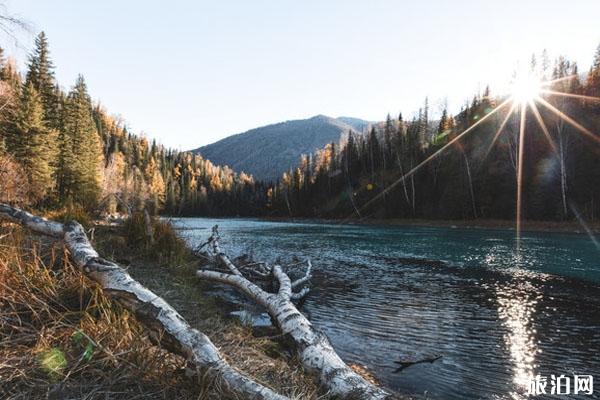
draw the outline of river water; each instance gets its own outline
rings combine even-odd
[[[310,257],[314,267],[312,290],[303,309],[315,325],[325,331],[345,361],[365,365],[387,386],[401,393],[436,399],[525,399],[528,377],[537,374],[548,377],[548,393],[552,375],[593,375],[596,381],[595,396],[559,398],[600,398],[600,251],[587,235],[556,233],[524,233],[518,255],[513,232],[508,231],[452,228],[368,226],[270,222],[242,219],[178,219],[182,234],[194,244],[206,240],[213,225],[219,224],[223,250],[233,255],[250,254],[256,259],[273,262],[291,260],[293,256]],[[420,359],[442,355],[437,362],[417,364],[397,372],[394,361]]]

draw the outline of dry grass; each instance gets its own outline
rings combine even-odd
[[[137,399],[218,399],[225,398],[216,385],[195,374],[186,373],[184,360],[153,345],[134,317],[104,296],[100,288],[84,277],[69,263],[61,245],[40,237],[34,237],[19,228],[0,226],[0,383],[0,399]],[[135,261],[129,270],[135,278],[145,277],[156,282],[150,287],[166,299],[198,328],[206,332],[222,351],[231,364],[280,392],[299,399],[316,399],[316,387],[295,362],[289,360],[277,343],[267,339],[254,338],[250,329],[220,317],[209,299],[201,295],[190,268],[173,269],[150,263],[145,256],[143,264]],[[113,257],[118,257],[121,249],[131,258],[131,250],[118,235],[103,233],[97,241],[122,243],[122,248],[112,246]]]
[[[49,243],[35,243],[18,228],[11,231],[2,230],[0,245],[0,382],[0,398],[18,399],[41,398],[68,399],[123,398],[220,398],[214,394],[207,393],[191,379],[187,379],[180,373],[184,361],[152,345],[139,324],[129,313],[109,301],[97,286],[78,273],[64,256],[62,248]]]
[[[188,248],[177,264],[163,264],[151,259],[142,250],[142,246],[127,245],[127,240],[116,232],[105,234],[100,230],[97,234],[97,247],[102,255],[110,253],[112,258],[129,263],[128,270],[133,277],[162,297],[187,319],[189,323],[209,336],[230,364],[262,383],[281,393],[297,399],[318,399],[318,389],[311,377],[304,373],[299,363],[289,355],[285,348],[278,342],[267,338],[255,337],[251,327],[245,326],[238,321],[226,318],[222,305],[218,300],[203,293],[203,289],[211,285],[199,281],[195,274],[199,261],[192,256]],[[155,228],[155,241],[160,243],[159,230]],[[169,224],[168,235],[174,232]]]

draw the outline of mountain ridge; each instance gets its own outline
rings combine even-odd
[[[235,134],[210,144],[191,150],[194,154],[200,154],[205,158],[218,165],[227,165],[238,172],[244,172],[252,175],[257,179],[265,181],[275,181],[286,171],[298,165],[302,154],[310,154],[332,142],[337,145],[344,134],[351,130],[360,132],[372,122],[350,117],[334,118],[320,114],[309,118],[283,121],[254,128],[244,132]]]

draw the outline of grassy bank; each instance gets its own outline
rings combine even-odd
[[[185,360],[171,354],[152,344],[143,328],[130,313],[108,299],[97,285],[81,275],[70,263],[61,244],[32,234],[13,225],[0,225],[0,383],[0,398],[15,399],[43,398],[116,399],[148,398],[153,399],[220,399],[224,397],[217,387],[186,367]],[[142,235],[136,237],[137,223],[120,227],[95,227],[94,232],[94,245],[103,256],[127,266],[130,274],[168,301],[196,328],[205,331],[233,366],[282,393],[296,398],[309,399],[316,398],[316,387],[275,340],[254,337],[251,328],[223,316],[215,300],[203,294],[202,287],[194,276],[197,261],[169,226],[155,221],[153,244],[146,242]]]

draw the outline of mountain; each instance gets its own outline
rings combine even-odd
[[[336,119],[322,115],[318,115],[308,119],[286,121],[253,129],[246,132],[230,136],[214,143],[192,150],[217,165],[227,165],[239,172],[243,171],[252,175],[258,180],[273,181],[281,177],[284,172],[298,165],[302,154],[309,154],[323,147],[327,144],[333,142],[337,145],[342,135],[351,130],[362,132],[358,127],[367,126],[369,122],[354,118],[344,117]]]
[[[374,124],[374,123],[370,121],[366,121],[358,118],[351,117],[347,117],[341,116],[343,117],[338,117],[337,120],[342,122],[352,127],[354,131],[361,133],[368,129],[370,126]]]

